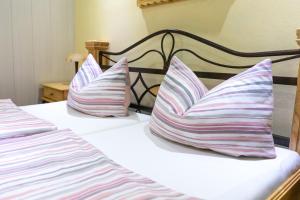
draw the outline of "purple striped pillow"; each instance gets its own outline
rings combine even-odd
[[[270,60],[266,60],[243,72],[225,81],[208,92],[200,81],[193,81],[194,85],[188,84],[186,77],[190,77],[191,81],[196,75],[191,71],[176,58],[174,58],[159,91],[150,121],[150,129],[153,133],[173,141],[187,145],[203,149],[208,149],[225,154],[238,157],[239,156],[276,158],[272,133],[273,92],[272,72]],[[175,109],[169,109],[180,103],[185,109],[184,113]],[[202,92],[200,96],[195,99],[192,94],[198,93]],[[186,91],[179,94],[173,91]]]
[[[90,115],[102,117],[109,116],[128,116],[128,107],[130,103],[130,85],[128,64],[126,58],[121,59],[121,60],[109,69],[102,73],[101,69],[91,54],[87,59],[82,66],[71,82],[67,101],[68,105],[75,109],[79,111]]]

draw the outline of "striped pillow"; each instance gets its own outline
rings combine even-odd
[[[150,124],[150,129],[153,133],[175,142],[203,149],[208,149],[225,154],[238,157],[239,156],[276,158],[272,133],[273,90],[271,60],[266,60],[220,84],[208,92],[200,81],[193,81],[193,86],[188,80],[194,80],[195,74],[191,71],[176,58],[173,58],[169,69],[159,91],[152,114]],[[176,104],[181,104],[185,109],[184,113],[173,108],[181,107]],[[193,95],[198,94],[202,94],[195,99]],[[176,94],[176,91],[181,91],[180,95]]]
[[[169,112],[174,113],[178,115],[182,115],[193,105],[197,102],[204,96],[207,91],[207,89],[204,85],[193,72],[193,71],[188,68],[185,64],[175,57],[176,58],[172,58],[171,67],[165,77],[165,80],[161,88],[169,92],[164,92],[159,94],[159,98],[157,99],[161,99],[167,103],[163,104]]]
[[[92,54],[89,54],[87,58],[83,64],[82,65],[80,69],[75,76],[71,83],[71,88],[76,91],[78,91],[83,87],[87,85],[101,74],[102,74],[102,71],[96,60],[94,58]]]
[[[90,115],[102,117],[109,116],[128,116],[128,107],[130,103],[130,85],[128,64],[126,58],[122,59],[108,70],[102,73],[101,69],[91,54],[87,59],[82,66],[71,82],[68,97],[67,104],[73,108],[79,111]]]

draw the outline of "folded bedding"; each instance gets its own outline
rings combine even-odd
[[[28,135],[38,133],[50,131],[57,129],[55,125],[46,121],[42,119],[40,119],[24,111],[18,107],[9,99],[1,99],[0,102],[0,139],[12,137],[16,137]]]
[[[55,131],[42,133],[23,137],[0,140],[0,198],[3,199],[102,199],[194,199],[165,187],[160,185],[149,179],[132,172],[117,164],[108,158],[99,150],[71,132],[71,130],[57,130]]]

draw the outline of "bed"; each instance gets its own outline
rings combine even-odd
[[[155,181],[179,192],[204,199],[264,199],[270,194],[293,172],[300,167],[300,158],[297,153],[283,148],[276,147],[277,159],[238,159],[220,155],[209,151],[199,151],[199,150],[172,143],[151,134],[148,127],[149,115],[131,112],[129,118],[111,119],[112,118],[102,119],[96,118],[78,112],[70,108],[67,109],[66,101],[48,104],[28,106],[22,107],[23,110],[54,123],[60,129],[69,128],[81,137],[100,150],[111,159],[128,169],[150,178]],[[77,116],[81,122],[75,124]],[[47,115],[49,110],[52,110],[51,115]],[[185,173],[177,173],[182,170]],[[94,118],[93,122],[90,118]]]
[[[191,148],[167,141],[150,133],[148,125],[151,107],[143,104],[143,99],[149,94],[155,97],[159,85],[148,86],[142,74],[165,74],[171,58],[178,52],[189,52],[198,58],[215,65],[226,67],[246,68],[250,66],[232,66],[211,61],[188,49],[175,49],[175,35],[183,36],[237,56],[248,57],[262,57],[283,56],[272,61],[275,63],[300,57],[300,50],[293,50],[251,53],[237,52],[187,32],[176,30],[162,30],[148,36],[120,52],[99,52],[95,50],[90,51],[98,57],[102,68],[109,68],[109,65],[103,64],[105,59],[115,61],[109,56],[118,55],[124,55],[131,50],[154,37],[162,36],[161,45],[161,50],[150,50],[130,61],[131,64],[150,53],[158,53],[162,58],[164,65],[162,69],[155,69],[144,67],[131,67],[129,71],[138,73],[137,79],[132,84],[132,89],[134,100],[131,106],[132,110],[128,117],[116,118],[98,118],[80,113],[67,106],[65,102],[61,102],[20,107],[21,109],[37,117],[48,121],[57,126],[59,130],[66,130],[60,135],[68,135],[69,131],[64,129],[71,129],[76,135],[75,140],[81,138],[88,142],[83,144],[83,146],[91,144],[102,152],[111,160],[127,169],[152,180],[157,183],[180,193],[193,197],[203,199],[299,199],[300,173],[300,157],[299,114],[300,108],[298,104],[300,100],[299,92],[300,86],[298,86],[293,127],[290,144],[290,150],[282,147],[276,147],[277,159],[233,158],[208,151]],[[218,79],[226,79],[234,75],[228,73],[196,72],[199,77]],[[278,84],[297,85],[297,78],[281,77],[274,77],[274,83]],[[140,80],[146,89],[139,96],[135,89],[135,86]],[[168,54],[163,45],[167,37],[171,38],[171,50]],[[116,199],[123,199],[119,195]],[[281,140],[276,141],[282,145]],[[189,197],[179,196],[185,199]],[[5,185],[5,180],[1,182]]]

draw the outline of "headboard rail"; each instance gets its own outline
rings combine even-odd
[[[164,68],[168,68],[169,63],[173,56],[180,52],[187,52],[192,54],[196,57],[208,63],[218,66],[227,68],[244,69],[253,66],[253,64],[237,66],[215,62],[203,57],[199,55],[191,49],[182,48],[175,50],[175,45],[176,41],[175,39],[175,35],[183,36],[191,39],[228,54],[239,57],[250,58],[272,57],[281,56],[285,56],[282,58],[272,60],[273,63],[277,63],[297,58],[300,58],[300,49],[280,50],[272,51],[250,52],[243,52],[234,50],[201,37],[185,31],[179,30],[168,29],[164,29],[153,33],[147,36],[135,43],[131,45],[123,50],[118,52],[100,51],[99,54],[99,62],[102,63],[102,57],[107,58],[113,62],[117,62],[115,60],[108,58],[109,55],[113,56],[124,55],[147,41],[155,37],[162,35],[161,40],[161,47],[160,51],[153,49],[146,52],[134,59],[128,62],[131,63],[140,59],[146,55],[152,52],[158,53],[162,58],[164,62]],[[166,53],[165,48],[165,41],[168,35],[171,37],[171,46],[169,54]]]

